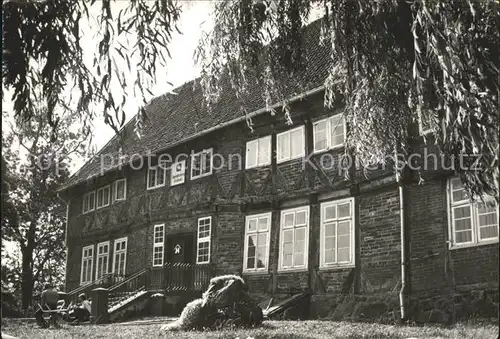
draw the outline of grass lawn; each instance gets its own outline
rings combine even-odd
[[[443,338],[469,338],[494,339],[498,338],[499,325],[484,325],[475,323],[459,324],[452,327],[430,326],[398,326],[374,324],[324,321],[266,321],[262,328],[245,330],[232,330],[201,332],[175,332],[162,336],[158,335],[161,324],[138,325],[120,325],[116,324],[76,326],[64,325],[59,329],[40,329],[34,324],[14,324],[5,319],[2,322],[2,332],[20,338],[46,338],[57,339],[80,338],[187,338],[195,339],[210,338],[242,339],[256,338],[288,338],[292,339],[323,338],[333,339],[340,338],[352,339],[361,338],[399,339],[416,338],[422,339]]]

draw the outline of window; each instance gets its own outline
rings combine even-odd
[[[277,162],[279,163],[297,158],[304,156],[305,152],[304,125],[297,128],[281,133],[277,135]]]
[[[108,273],[109,267],[109,241],[104,242],[100,243],[97,246],[97,259],[96,276],[96,280],[101,278],[103,276]]]
[[[83,202],[83,213],[87,213],[94,210],[95,208],[95,191],[94,191],[84,195]]]
[[[191,159],[191,179],[195,179],[209,175],[212,173],[212,161],[213,149],[207,149],[195,154],[194,153]]]
[[[126,264],[127,242],[127,238],[125,237],[126,238],[122,238],[115,240],[114,245],[114,260],[113,273],[114,273],[119,276],[125,276],[126,270]]]
[[[154,225],[153,249],[153,266],[163,266],[164,256],[164,233],[165,229],[164,224]]]
[[[420,112],[418,116],[419,129],[420,135],[424,135],[429,133],[432,132],[432,116],[429,112],[422,114],[422,112]]]
[[[121,201],[126,200],[126,196],[127,184],[126,179],[121,179],[114,182],[114,200],[117,201]]]
[[[148,169],[147,182],[147,189],[153,189],[165,186],[166,168],[163,166],[154,166],[156,167],[151,167]]]
[[[271,136],[261,138],[247,142],[246,147],[247,147],[246,154],[246,169],[261,166],[269,165],[271,162]]]
[[[199,218],[198,220],[197,255],[197,263],[199,264],[210,263],[210,255],[211,233],[211,217],[206,217],[204,218]]]
[[[354,265],[354,199],[350,198],[336,201],[328,202],[321,204],[320,256],[320,267],[341,267]]]
[[[498,235],[498,205],[493,197],[484,198],[485,202],[479,201],[472,203],[467,196],[460,178],[451,178],[448,183],[448,192],[450,224],[450,243],[451,247],[455,247],[475,245],[486,243],[497,242],[499,238]]]
[[[245,230],[244,257],[244,272],[268,271],[269,244],[271,221],[271,213],[266,213],[264,214],[254,215],[246,217]]]
[[[82,254],[81,276],[81,279],[80,284],[83,285],[92,282],[93,259],[93,252],[94,246],[90,245],[82,248]]]
[[[323,151],[328,149],[337,148],[342,146],[345,140],[345,120],[342,114],[338,114],[329,118],[318,121],[313,124],[313,133],[314,151],[316,152]]]
[[[96,195],[97,195],[96,200],[96,209],[102,208],[110,205],[110,188],[109,184],[108,186],[98,189]]]
[[[285,210],[281,212],[280,255],[279,266],[280,270],[297,269],[307,269],[308,263],[308,244],[309,222],[309,206]]]
[[[172,165],[171,170],[171,186],[181,184],[185,182],[185,171],[186,163],[185,159],[180,161],[176,162]]]

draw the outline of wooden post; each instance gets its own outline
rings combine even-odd
[[[92,291],[91,315],[91,322],[97,324],[101,324],[108,323],[109,320],[108,315],[108,295],[109,291],[105,288],[97,288]]]

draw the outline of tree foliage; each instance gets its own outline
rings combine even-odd
[[[102,112],[105,122],[117,132],[125,120],[124,109],[128,97],[132,92],[145,103],[151,84],[156,78],[157,67],[164,66],[169,55],[167,47],[181,10],[173,0],[131,0],[117,13],[111,0],[96,1],[58,0],[9,0],[3,2],[3,82],[7,90],[12,90],[14,107],[17,116],[27,120],[39,113],[36,106],[43,102],[48,109],[44,112],[50,126],[56,130],[61,118],[66,115],[79,115],[89,124],[98,112]],[[83,45],[82,35],[88,33],[90,27],[81,27],[81,23],[88,24],[93,19],[92,10],[99,12],[96,21],[98,36],[92,40],[93,45]],[[83,48],[97,50],[91,66],[85,63]],[[129,72],[135,72],[135,80],[125,75]],[[142,119],[137,119],[138,128],[142,123]]]
[[[387,154],[409,153],[416,135],[414,126],[418,118],[430,122],[434,137],[428,138],[442,154],[459,162],[461,152],[473,155],[465,161],[473,162],[478,154],[480,171],[458,170],[471,195],[497,192],[494,182],[498,174],[498,148],[499,52],[498,1],[412,0],[408,1],[386,0],[375,1],[361,0],[235,0],[215,2],[214,29],[204,36],[196,54],[201,67],[201,84],[208,104],[216,101],[221,90],[221,80],[226,74],[245,114],[247,110],[245,99],[254,83],[262,88],[267,106],[281,101],[288,117],[289,108],[282,79],[293,79],[307,61],[302,52],[302,30],[313,8],[322,10],[325,15],[320,43],[331,48],[331,63],[329,75],[325,81],[325,106],[331,106],[340,98],[345,107],[344,114],[348,124],[347,147],[363,163],[383,162]],[[136,91],[144,98],[159,66],[167,63],[169,39],[180,16],[180,6],[172,0],[131,0],[117,13],[110,0],[85,2],[73,0],[11,0],[3,3],[4,23],[3,79],[7,89],[13,89],[16,114],[27,119],[36,114],[34,102],[46,100],[48,123],[55,128],[60,117],[68,113],[93,118],[96,111],[103,112],[104,120],[116,130],[124,121],[123,111],[127,98],[125,94]],[[97,8],[98,37],[94,40],[97,53],[92,66],[87,67],[83,59],[80,23],[89,21],[89,8]],[[129,82],[123,74],[124,65],[136,73],[135,81]],[[136,121],[139,131],[145,116],[143,110]],[[127,38],[133,39],[130,50],[121,42]],[[73,89],[71,101],[67,103],[67,92]]]
[[[417,135],[414,125],[418,120],[429,121],[434,132],[432,140],[441,154],[455,161],[454,165],[472,197],[486,193],[493,194],[498,198],[498,189],[495,183],[498,179],[499,69],[499,5],[497,1],[427,1],[423,0],[403,1],[388,0],[376,1],[353,0],[293,1],[257,1],[246,0],[236,3],[228,1],[216,4],[214,30],[201,41],[198,54],[202,68],[202,85],[209,104],[216,99],[224,76],[229,76],[233,90],[242,98],[252,81],[264,89],[266,103],[283,102],[283,93],[277,84],[283,81],[284,72],[290,77],[308,61],[302,59],[301,29],[312,7],[319,6],[325,13],[322,25],[321,43],[331,48],[331,64],[328,77],[325,81],[325,105],[331,107],[339,98],[344,104],[344,115],[348,125],[346,150],[353,152],[361,163],[381,163],[390,155],[396,153],[408,154]],[[478,156],[480,171],[467,169]],[[465,167],[459,168],[460,155],[464,153],[472,156],[465,159]],[[270,41],[272,45],[262,48],[263,44]]]
[[[34,291],[40,290],[46,281],[58,285],[64,280],[65,249],[64,242],[66,219],[66,206],[57,195],[57,188],[68,178],[71,155],[84,153],[89,130],[84,126],[75,126],[75,122],[80,120],[75,116],[67,116],[60,120],[56,130],[51,129],[45,113],[38,113],[35,118],[23,124],[10,124],[10,128],[6,126],[3,129],[2,153],[4,162],[3,174],[7,173],[4,177],[10,184],[3,198],[10,206],[10,213],[2,217],[2,242],[7,241],[12,243],[19,252],[19,257],[10,255],[11,281],[21,293],[23,310],[28,307]],[[55,132],[57,136],[55,141],[51,138]]]

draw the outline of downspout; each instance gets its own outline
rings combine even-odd
[[[405,194],[404,179],[400,173],[396,172],[396,181],[398,186],[399,196],[399,201],[400,207],[399,211],[400,215],[401,253],[401,287],[399,295],[400,306],[401,316],[401,322],[405,322],[408,318],[408,277],[409,273],[408,268],[408,264],[407,251],[409,247],[407,233],[405,211]]]

